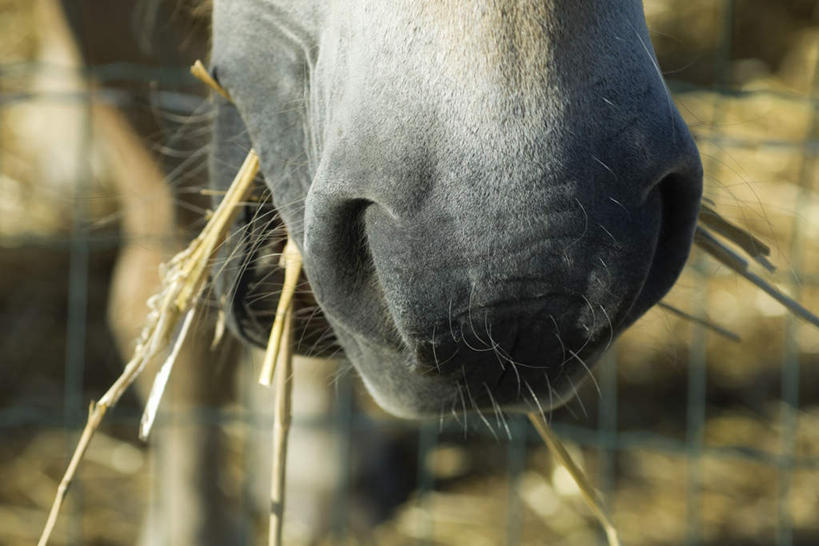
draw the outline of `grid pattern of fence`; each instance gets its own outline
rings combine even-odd
[[[595,415],[575,418],[560,412],[553,423],[557,432],[596,459],[596,485],[611,504],[618,503],[619,459],[641,449],[683,457],[685,464],[685,544],[705,543],[703,524],[703,459],[707,457],[751,462],[777,470],[775,543],[784,546],[802,543],[792,517],[794,479],[802,472],[819,473],[819,453],[802,453],[796,448],[800,416],[800,393],[812,386],[800,384],[803,375],[799,333],[803,327],[795,318],[784,318],[784,347],[781,355],[780,442],[777,451],[745,446],[710,445],[705,436],[707,415],[709,366],[720,365],[708,359],[707,343],[714,334],[701,326],[691,326],[687,352],[687,371],[678,370],[679,390],[685,393],[684,437],[653,430],[622,430],[617,415],[630,401],[620,398],[618,368],[624,356],[612,350],[598,367],[599,396]],[[797,298],[819,286],[817,272],[803,270],[803,252],[807,240],[802,226],[814,188],[819,122],[819,69],[814,66],[815,82],[809,96],[771,89],[743,90],[735,87],[726,79],[733,59],[731,45],[734,0],[721,0],[724,37],[714,85],[705,88],[669,79],[669,86],[678,98],[706,90],[714,99],[709,126],[692,128],[699,143],[714,151],[704,158],[706,176],[737,149],[793,148],[802,159],[797,180],[790,181],[798,187],[789,242],[790,269],[775,278]],[[25,237],[0,241],[1,248],[37,247],[67,253],[67,293],[62,408],[20,403],[0,408],[0,437],[12,430],[64,428],[67,432],[64,455],[66,460],[85,421],[89,390],[85,384],[88,374],[89,277],[93,254],[117,248],[117,237],[97,232],[89,221],[88,205],[92,202],[90,151],[79,147],[82,154],[71,203],[73,208],[70,232],[63,237]],[[808,105],[811,115],[807,136],[797,142],[727,136],[721,133],[723,101],[767,94],[786,101]],[[93,98],[123,105],[131,100],[127,93],[106,87],[107,81],[156,81],[160,90],[151,95],[158,110],[183,115],[199,111],[201,98],[185,93],[192,83],[184,69],[177,67],[149,67],[117,63],[90,67],[87,74],[100,85]],[[506,456],[497,462],[512,486],[507,489],[506,544],[525,544],[521,529],[522,500],[517,487],[537,439],[522,419],[510,419],[511,439],[506,444]],[[427,461],[442,437],[450,438],[461,430],[461,423],[403,425],[418,437],[416,499],[437,487]],[[344,377],[336,387],[340,409],[332,422],[313,423],[309,426],[333,427],[347,437],[353,428],[382,426],[354,410],[352,377]],[[255,415],[239,410],[204,409],[184,418],[262,428],[272,421],[269,415]],[[709,315],[708,279],[716,270],[704,257],[694,257],[690,266],[700,288],[691,291],[690,310],[697,315]],[[90,96],[35,96],[0,85],[0,125],[9,107],[26,101],[90,101]],[[72,490],[73,501],[67,514],[69,543],[83,543],[82,513],[95,508],[83,502],[82,480]],[[348,478],[340,481],[334,527],[340,536],[345,533]],[[115,410],[108,422],[134,427],[138,416],[134,406]],[[30,63],[0,65],[0,82],[38,68]],[[474,425],[469,432],[472,437],[488,437],[486,430]],[[434,522],[431,516],[425,524],[431,538]],[[340,450],[341,456],[348,456],[354,445]],[[758,543],[769,543],[773,538],[767,537]],[[14,309],[2,312],[8,318]]]

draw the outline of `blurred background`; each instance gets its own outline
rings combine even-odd
[[[125,220],[122,174],[94,104],[101,103],[122,114],[164,173],[174,201],[169,249],[197,231],[209,198],[204,188],[208,111],[203,88],[186,71],[193,59],[206,54],[207,20],[195,6],[168,0],[127,3],[66,1],[67,24],[49,0],[0,0],[0,544],[32,544],[38,537],[61,476],[85,422],[88,401],[100,397],[124,366],[105,312],[118,254],[127,244],[150,249],[157,241],[136,241]],[[741,343],[655,308],[617,342],[575,400],[552,416],[553,425],[602,494],[626,545],[819,545],[819,331],[792,318],[773,299],[697,250],[667,302],[739,334]],[[770,244],[777,271],[768,279],[816,312],[819,306],[819,3],[813,0],[646,0],[644,4],[663,73],[699,144],[705,168],[706,194],[720,213]],[[575,487],[522,420],[509,419],[510,439],[479,422],[406,423],[385,416],[367,402],[353,373],[330,368],[318,376],[331,387],[332,411],[295,427],[332,434],[332,450],[312,453],[306,463],[335,470],[324,485],[326,533],[289,524],[289,544],[602,544],[603,537]],[[163,460],[136,439],[142,399],[131,391],[111,414],[93,442],[57,527],[52,544],[136,544],[150,498],[161,497]],[[239,523],[246,544],[264,541],[265,516],[253,510],[259,456],[254,445],[271,424],[270,406],[247,403],[259,355],[243,354],[243,367],[252,371],[230,387],[238,396],[225,405],[189,407],[177,425],[217,427],[225,440],[224,481],[212,485],[247,514]],[[387,475],[397,482],[379,509],[365,508],[373,483]],[[354,439],[361,435],[384,438],[377,448]],[[141,322],[145,310],[135,309],[131,320]],[[138,188],[150,197],[165,190]],[[175,419],[166,412],[158,427]]]

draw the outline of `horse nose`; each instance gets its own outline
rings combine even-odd
[[[504,119],[477,111],[468,123],[438,127],[433,132],[424,125],[393,127],[391,117],[381,116],[379,125],[346,127],[329,140],[305,202],[304,252],[306,270],[321,306],[337,329],[395,347],[410,348],[436,338],[452,316],[481,309],[496,309],[487,324],[512,324],[528,315],[522,302],[550,297],[549,312],[534,317],[542,329],[551,324],[550,316],[563,316],[559,333],[564,339],[584,336],[590,348],[602,346],[612,331],[621,331],[653,305],[672,287],[690,250],[702,184],[701,163],[693,139],[662,85],[646,84],[641,109],[622,93],[617,109],[606,104],[589,109],[596,115],[572,115],[572,109],[547,104],[518,118],[512,109]],[[431,123],[441,121],[425,111]],[[355,118],[368,119],[369,110]]]
[[[548,155],[550,142],[535,150],[545,160],[532,160],[524,146],[512,150],[507,143],[497,153],[477,142],[486,155],[444,158],[449,172],[423,172],[432,164],[428,158],[375,172],[364,169],[351,172],[351,159],[369,147],[347,144],[343,158],[328,160],[311,188],[305,218],[305,266],[319,301],[331,320],[337,317],[336,326],[392,344],[412,346],[416,332],[429,339],[442,320],[465,311],[507,305],[514,314],[519,303],[547,295],[572,297],[563,308],[578,308],[578,314],[604,316],[618,332],[634,321],[666,293],[678,277],[688,254],[696,221],[702,183],[701,163],[692,137],[674,109],[671,123],[657,123],[656,118],[670,119],[665,113],[640,119],[618,134],[584,132],[586,140],[562,143],[560,154]]]

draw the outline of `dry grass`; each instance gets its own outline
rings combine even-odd
[[[147,440],[176,358],[196,315],[197,306],[210,274],[210,265],[233,222],[241,203],[246,200],[259,169],[259,157],[251,150],[218,207],[201,232],[183,251],[174,256],[161,272],[161,291],[148,300],[149,314],[132,358],[121,375],[97,403],[90,403],[88,420],[62,479],[37,546],[46,546],[54,529],[70,485],[84,456],[108,409],[113,406],[149,364],[170,347],[169,354],[156,376],[140,426],[140,439]],[[282,545],[285,501],[284,491],[288,433],[291,419],[292,381],[292,299],[301,271],[301,255],[293,242],[288,240],[281,257],[281,266],[285,268],[285,280],[271,334],[260,383],[271,386],[277,363],[281,361],[276,389],[278,403],[274,428],[274,440],[269,543],[273,546]],[[198,60],[190,71],[220,95],[229,100],[229,96],[204,68]]]
[[[175,256],[161,274],[162,282],[161,291],[148,301],[149,314],[132,358],[121,375],[98,402],[90,404],[88,421],[58,489],[56,497],[38,544],[44,546],[48,543],[70,484],[95,432],[99,427],[108,409],[114,406],[148,364],[164,352],[169,345],[180,346],[188,330],[185,326],[176,334],[181,321],[186,317],[185,323],[189,326],[210,272],[209,267],[216,251],[224,239],[241,202],[246,199],[259,167],[258,156],[251,150],[222,201],[199,236],[192,241],[187,248]],[[160,381],[160,389],[151,393],[153,398],[161,398],[165,383]],[[148,408],[157,408],[158,401],[148,400]],[[142,426],[141,436],[146,437],[151,428]],[[150,412],[142,425],[154,422]],[[171,358],[165,368],[167,376],[173,363]]]

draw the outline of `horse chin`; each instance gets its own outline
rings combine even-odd
[[[436,418],[474,412],[511,413],[547,412],[562,406],[576,395],[602,350],[587,351],[567,362],[555,353],[538,367],[500,360],[480,352],[469,352],[439,368],[419,360],[416,352],[379,343],[360,335],[352,334],[337,326],[335,330],[348,358],[359,373],[370,395],[386,411],[398,417],[414,419]]]

